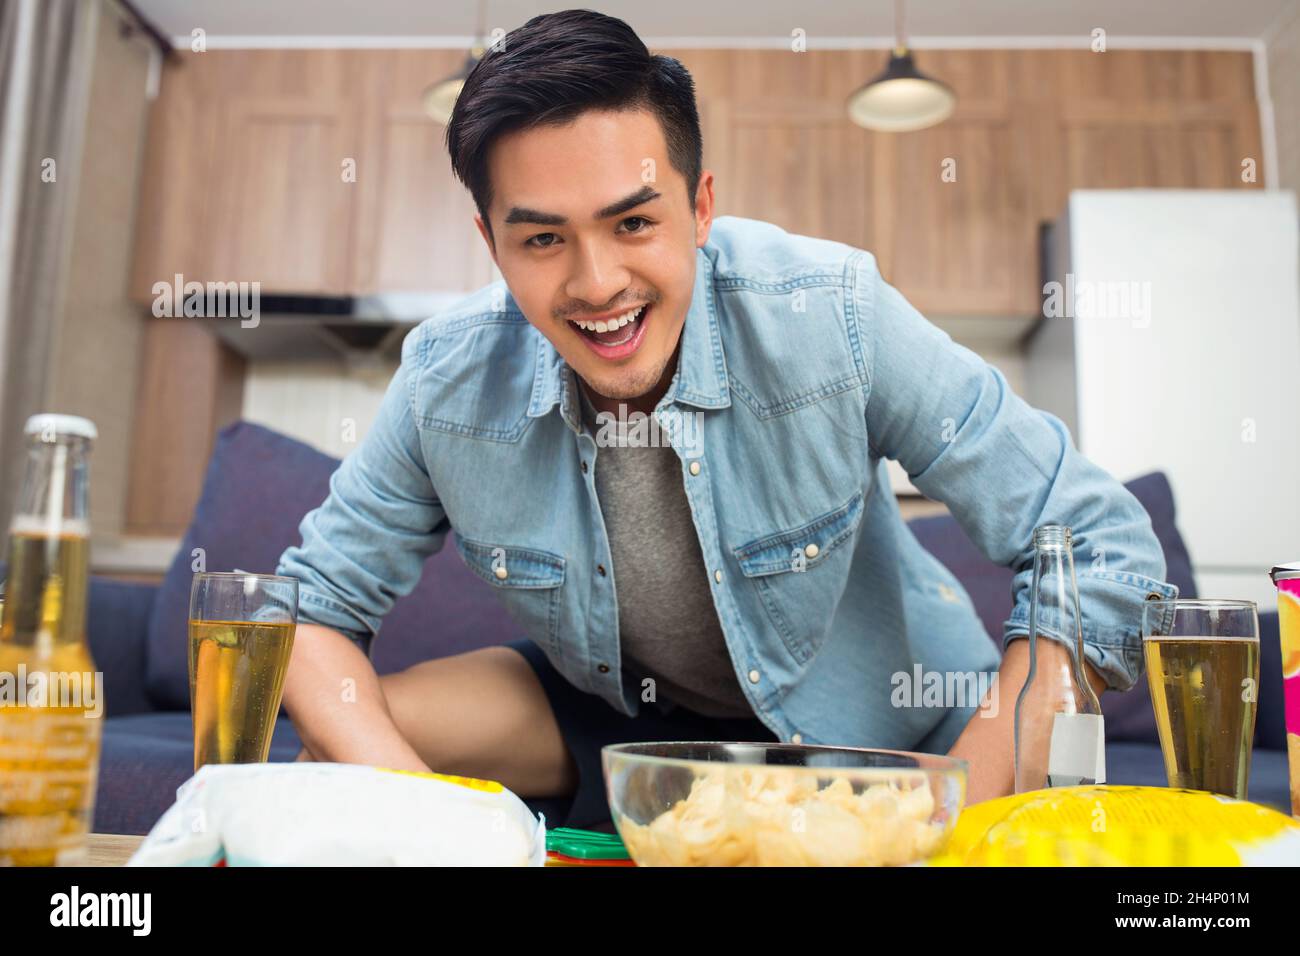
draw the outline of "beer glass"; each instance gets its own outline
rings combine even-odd
[[[1259,671],[1259,633],[1256,603],[1249,601],[1203,600],[1150,601],[1144,603],[1142,630],[1144,653],[1150,690],[1169,786],[1217,793],[1245,800],[1258,697]]]
[[[193,579],[190,608],[188,648],[195,770],[205,764],[265,762],[281,701],[296,624],[299,585],[296,578],[238,572],[198,572]]]

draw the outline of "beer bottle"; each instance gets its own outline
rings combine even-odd
[[[41,414],[30,417],[25,426],[26,459],[22,485],[9,532],[6,604],[0,630],[0,865],[74,865],[86,863],[86,839],[93,816],[103,712],[102,683],[89,653],[86,631],[89,544],[88,453],[97,431],[90,420],[69,415]]]
[[[1071,528],[1060,525],[1045,525],[1034,529],[1035,559],[1032,584],[1029,632],[1030,657],[1027,677],[1016,701],[1014,737],[1015,759],[1015,789],[1017,793],[1049,787],[1085,785],[1105,782],[1104,722],[1100,704],[1083,670],[1085,664],[1078,593],[1073,557]],[[1037,637],[1053,639],[1048,653],[1039,654]]]

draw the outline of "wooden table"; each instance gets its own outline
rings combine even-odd
[[[144,840],[144,835],[126,835],[93,833],[88,836],[89,859],[87,865],[94,867],[123,866]]]

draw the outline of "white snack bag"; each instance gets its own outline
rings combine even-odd
[[[545,817],[535,817],[520,798],[497,782],[436,774],[412,773],[348,764],[294,762],[221,765],[206,765],[177,789],[177,800],[158,821],[127,864],[132,866],[293,865],[543,866],[546,858]]]

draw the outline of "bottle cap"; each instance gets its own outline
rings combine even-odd
[[[1277,566],[1271,569],[1270,576],[1274,583],[1284,580],[1288,580],[1300,577],[1300,562],[1293,562],[1291,563]]]
[[[39,413],[28,418],[23,432],[28,435],[50,433],[78,436],[93,440],[97,439],[97,428],[90,419],[78,416],[54,413]]]

